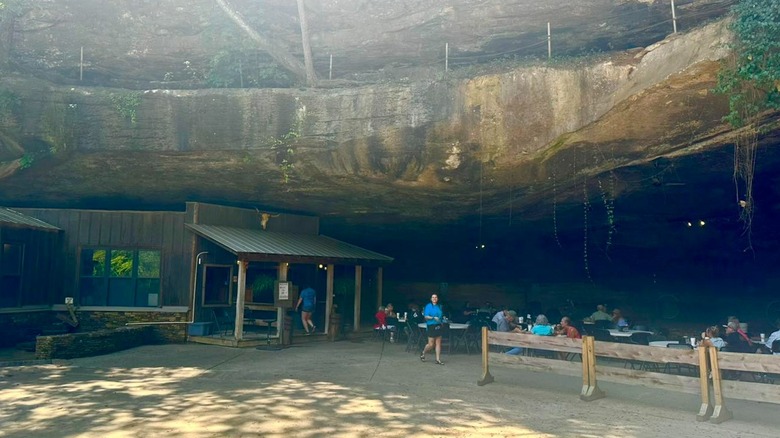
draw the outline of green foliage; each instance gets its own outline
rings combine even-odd
[[[294,160],[295,156],[295,151],[294,146],[297,140],[301,135],[302,125],[305,118],[305,107],[302,106],[297,109],[295,119],[288,132],[277,138],[271,139],[271,147],[276,154],[276,162],[282,174],[283,181],[286,185],[292,176],[295,168]]]
[[[240,48],[220,51],[211,59],[206,77],[206,81],[210,86],[218,88],[286,88],[291,86],[293,82],[287,73],[275,64],[269,64],[264,62],[254,50],[244,50]]]
[[[106,250],[94,250],[92,257],[92,261],[93,263],[91,276],[95,277],[101,277],[105,275],[105,270]]]
[[[159,251],[145,250],[139,250],[138,255],[138,278],[159,278],[160,274],[161,256]]]
[[[113,104],[115,109],[120,116],[130,121],[132,125],[135,125],[137,121],[137,108],[140,106],[142,93],[138,92],[125,92],[127,93],[115,94],[111,94],[110,99]]]
[[[5,128],[12,128],[16,126],[16,119],[15,115],[18,111],[20,102],[18,96],[12,91],[4,89],[0,89],[0,127]]]
[[[31,153],[27,153],[22,156],[20,160],[20,169],[27,169],[31,167],[35,161],[35,154]]]
[[[715,91],[729,96],[730,111],[725,120],[735,127],[744,126],[760,113],[769,109],[780,109],[780,3],[776,0],[742,0],[734,7],[735,19],[731,26],[735,34],[734,55],[731,65],[724,65],[720,73]]]
[[[31,0],[5,0],[0,3],[0,19],[10,15],[16,17],[20,16],[23,12],[31,6]]]
[[[253,293],[256,293],[264,291],[273,289],[276,280],[273,276],[267,275],[263,274],[256,276],[251,286]]]
[[[133,264],[133,255],[132,251],[120,250],[112,250],[111,255],[111,277],[128,277],[132,276]]]

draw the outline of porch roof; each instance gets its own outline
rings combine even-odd
[[[60,229],[43,221],[8,208],[0,207],[0,225],[5,225],[20,228],[29,228],[47,231],[61,231]]]
[[[391,257],[322,235],[274,232],[256,229],[238,228],[212,225],[189,224],[185,225],[195,233],[215,243],[236,255],[240,259],[251,261],[279,261],[313,263],[324,263],[366,265],[384,265],[394,261]]]

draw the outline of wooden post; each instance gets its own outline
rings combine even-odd
[[[279,262],[277,270],[278,281],[283,282],[287,281],[288,279],[289,264],[286,262]],[[281,340],[281,334],[284,327],[284,318],[286,314],[286,309],[283,307],[277,307],[277,331]],[[289,340],[289,334],[284,336],[287,336]],[[294,308],[295,303],[293,303]]]
[[[582,336],[582,350],[581,354],[582,368],[582,387],[581,391],[580,398],[584,400],[589,392],[590,384],[589,368],[589,363],[590,359],[588,353],[586,340],[587,336]]]
[[[330,329],[330,322],[333,305],[334,295],[333,290],[334,270],[334,265],[328,264],[326,272],[326,305],[325,326],[325,330],[327,334]]]
[[[709,351],[709,355],[711,371],[713,383],[714,403],[713,412],[710,418],[710,422],[718,424],[733,418],[733,414],[725,406],[722,390],[722,385],[721,374],[717,354],[717,349],[714,347],[706,347]]]
[[[673,33],[677,33],[676,13],[674,0],[671,0],[672,19],[673,23]]]
[[[586,336],[582,338],[583,346],[583,369],[585,372],[585,364],[587,361],[587,388],[583,390],[584,393],[580,395],[580,399],[584,401],[591,401],[606,397],[605,392],[599,389],[597,383],[595,363],[595,350],[594,337],[590,336]]]
[[[329,59],[329,80],[333,79],[332,78],[333,57],[333,56],[334,55],[330,54]]]
[[[445,43],[445,73],[448,72],[448,60],[449,52],[448,43]]]
[[[697,421],[707,421],[712,414],[713,409],[710,402],[709,391],[709,372],[707,348],[701,347],[698,348],[699,358],[699,373],[702,405],[701,403],[700,410],[696,417]]]
[[[80,81],[83,81],[83,65],[84,55],[83,46],[81,46],[80,53]]]
[[[242,340],[243,336],[244,307],[245,301],[246,279],[246,273],[248,262],[244,260],[238,260],[239,271],[238,272],[238,281],[236,305],[236,312],[234,332],[235,339],[238,341]]]
[[[551,59],[551,26],[550,22],[547,22],[547,31],[548,59]]]
[[[477,382],[477,386],[483,386],[494,381],[494,377],[490,374],[489,369],[489,350],[488,327],[482,327],[482,374],[481,378]]]
[[[353,331],[359,331],[360,327],[360,312],[361,304],[362,282],[362,266],[356,264],[355,269],[355,288],[354,311],[354,318]]]

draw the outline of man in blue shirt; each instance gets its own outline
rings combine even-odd
[[[295,308],[297,312],[302,303],[302,307],[301,320],[307,336],[316,331],[316,327],[311,319],[313,313],[316,306],[316,291],[310,287],[306,287],[300,294],[300,296]]]

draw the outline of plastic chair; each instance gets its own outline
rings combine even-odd
[[[609,330],[601,328],[594,328],[589,330],[589,334],[594,337],[595,341],[608,342],[615,342],[615,340],[610,334]]]
[[[423,337],[423,333],[421,329],[416,325],[418,324],[412,322],[411,319],[407,319],[406,324],[406,328],[408,332],[407,344],[405,352],[415,352],[420,348],[420,343]]]
[[[216,332],[221,337],[233,334],[235,326],[235,318],[231,309],[225,308],[212,309],[212,314],[215,325]]]
[[[479,343],[481,339],[481,325],[472,322],[462,335],[455,339],[454,348],[456,351],[461,344],[463,345],[467,354],[471,354],[471,350],[472,346],[478,352],[480,349]]]
[[[664,365],[664,373],[671,373],[673,367],[675,367],[677,371],[676,374],[682,374],[683,369],[691,371],[692,367],[695,374],[695,368],[689,365],[682,364],[669,362]],[[667,345],[667,348],[685,350],[693,350],[693,346],[689,344],[672,343]]]

